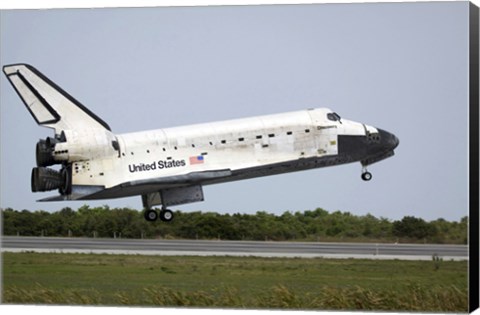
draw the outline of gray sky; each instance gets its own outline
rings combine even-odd
[[[442,217],[448,220],[458,220],[468,213],[468,2],[429,3],[339,4],[213,7],[111,9],[3,10],[0,18],[1,64],[30,63],[107,122],[115,134],[319,107],[329,107],[345,118],[369,124],[393,132],[401,140],[395,156],[368,167],[374,178],[368,184],[360,179],[361,167],[358,163],[204,187],[206,201],[172,208],[187,211],[215,211],[221,213],[240,213],[300,211],[321,207],[329,211],[342,210],[358,215],[370,214],[391,219],[412,215],[430,220]],[[141,197],[87,202],[38,203],[34,201],[56,193],[31,193],[30,188],[30,173],[35,164],[35,145],[38,139],[53,135],[51,129],[38,127],[2,73],[0,81],[1,112],[0,203],[1,208],[58,210],[67,205],[75,209],[82,205],[141,208]]]

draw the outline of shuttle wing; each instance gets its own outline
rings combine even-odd
[[[129,187],[157,185],[160,186],[187,185],[194,184],[216,179],[221,178],[227,177],[232,175],[231,169],[226,169],[224,170],[217,170],[197,172],[193,172],[188,174],[171,176],[158,178],[141,180],[133,181],[121,184],[120,187],[125,188]]]
[[[62,195],[45,198],[37,201],[53,201],[76,200],[90,200],[97,199],[114,198],[132,195],[139,195],[157,192],[164,189],[183,187],[194,185],[201,185],[216,180],[228,177],[232,175],[232,171],[229,169],[216,170],[197,172],[192,172],[187,174],[163,177],[148,179],[126,182],[110,188],[106,189],[102,186],[73,186],[71,195]]]
[[[27,64],[4,65],[3,71],[12,85],[37,123],[42,126],[55,129],[57,135],[63,130],[76,129],[95,129],[104,128],[110,131],[110,126],[90,111],[79,102],[33,67]]]

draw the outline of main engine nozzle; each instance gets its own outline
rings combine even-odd
[[[60,161],[56,161],[53,154],[55,145],[58,141],[58,140],[48,137],[47,139],[43,140],[42,139],[37,142],[36,147],[36,160],[37,166],[42,167],[50,166],[52,165],[61,163]]]
[[[31,186],[32,192],[39,192],[50,191],[56,189],[65,190],[68,185],[67,172],[65,168],[60,171],[55,170],[44,167],[36,167],[32,169]]]

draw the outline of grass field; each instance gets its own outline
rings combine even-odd
[[[468,300],[467,261],[404,261],[356,260],[232,257],[184,257],[71,254],[3,253],[3,286],[2,303],[30,304],[110,305],[183,306],[260,309],[264,308],[358,310],[467,312]]]

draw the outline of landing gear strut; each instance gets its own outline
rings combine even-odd
[[[362,180],[366,181],[370,181],[372,179],[372,175],[371,173],[367,171],[366,167],[363,167],[362,171],[362,175],[361,176]]]

